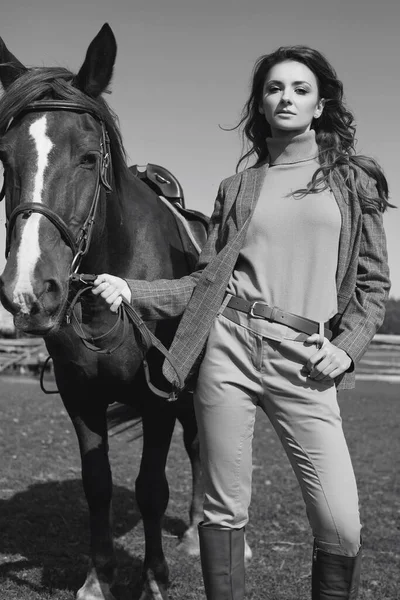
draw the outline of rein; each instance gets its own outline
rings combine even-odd
[[[183,388],[184,384],[175,360],[173,356],[154,334],[150,331],[144,321],[131,305],[123,298],[122,302],[118,308],[116,323],[106,333],[96,337],[88,336],[84,331],[81,323],[76,315],[76,309],[77,303],[81,296],[90,290],[97,276],[90,274],[81,274],[77,273],[71,276],[71,282],[79,282],[85,285],[75,295],[68,309],[66,317],[68,323],[70,323],[75,332],[87,348],[99,354],[111,354],[115,351],[123,344],[129,333],[129,322],[131,322],[140,334],[143,344],[143,365],[146,381],[149,388],[156,395],[170,401],[175,401],[177,398],[177,391],[167,392],[161,390],[152,384],[150,377],[150,372],[146,355],[147,351],[154,347],[161,353],[170,364],[176,373],[179,383],[178,387]],[[105,341],[110,335],[118,333],[120,329],[120,336],[115,345],[110,348],[102,348],[97,344]]]
[[[45,216],[58,230],[63,240],[71,249],[73,253],[73,258],[70,269],[69,282],[81,282],[85,286],[77,292],[70,305],[66,315],[66,322],[72,326],[75,332],[87,348],[100,354],[110,354],[123,344],[129,332],[129,320],[140,333],[144,345],[143,358],[143,364],[147,385],[154,394],[171,401],[177,399],[177,394],[175,390],[169,393],[159,389],[151,383],[146,354],[151,347],[158,349],[170,363],[178,378],[179,386],[183,387],[184,383],[179,372],[174,358],[160,341],[154,335],[131,305],[123,299],[118,311],[118,318],[115,324],[107,333],[95,338],[86,335],[75,313],[75,309],[78,301],[84,293],[91,289],[96,276],[77,273],[82,260],[89,248],[102,185],[108,194],[113,190],[110,183],[112,171],[110,144],[110,140],[104,123],[95,112],[90,110],[85,106],[76,102],[57,100],[39,100],[29,104],[12,118],[7,127],[6,131],[10,128],[17,117],[28,112],[61,111],[70,111],[89,114],[101,124],[100,157],[97,169],[96,187],[88,214],[76,237],[72,234],[64,220],[51,209],[40,203],[24,203],[16,207],[7,218],[6,225],[6,259],[10,250],[12,233],[17,217],[22,214],[24,218],[28,218],[33,213],[39,213]],[[121,335],[116,345],[108,349],[101,349],[96,342],[102,341],[113,333],[117,333],[121,328]],[[42,390],[46,393],[57,393],[58,390],[47,391],[43,384],[44,369],[50,357],[43,366],[40,381]],[[6,180],[0,192],[0,202],[5,196]]]

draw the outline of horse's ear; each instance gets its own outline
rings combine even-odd
[[[0,38],[0,80],[4,89],[6,89],[27,70],[25,66],[8,50],[2,38]]]
[[[115,38],[110,26],[106,23],[89,45],[84,62],[81,67],[75,79],[74,84],[82,91],[90,96],[95,98],[105,91],[110,82],[112,76],[116,55],[117,47]]]

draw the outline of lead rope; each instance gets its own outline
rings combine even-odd
[[[141,317],[127,301],[123,297],[121,305],[118,308],[117,319],[115,323],[109,331],[100,336],[89,338],[75,314],[75,309],[79,298],[91,288],[97,275],[73,274],[71,277],[72,281],[79,281],[87,285],[77,292],[70,305],[66,317],[66,321],[71,324],[75,332],[87,348],[101,354],[111,354],[123,344],[129,331],[128,320],[130,320],[136,329],[139,331],[143,344],[142,352],[143,356],[143,365],[146,381],[149,388],[156,395],[169,401],[173,401],[177,400],[178,394],[178,389],[184,388],[184,383],[175,360],[168,350],[149,329]],[[179,385],[170,392],[166,392],[156,387],[151,381],[149,368],[146,356],[147,353],[153,346],[162,353],[175,372]],[[100,348],[96,343],[105,340],[110,334],[115,333],[122,327],[121,337],[117,343],[111,348]],[[45,368],[51,357],[48,358],[43,365],[40,380],[41,388],[46,394],[58,393],[58,390],[45,390],[43,382]]]
[[[44,376],[47,365],[52,358],[51,356],[48,356],[42,366],[40,374],[40,386],[42,390],[45,394],[54,394],[59,393],[58,389],[53,390],[49,390],[45,388],[44,383]]]

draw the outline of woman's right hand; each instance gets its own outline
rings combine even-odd
[[[119,277],[105,273],[97,276],[97,277],[93,284],[92,293],[95,295],[100,295],[109,306],[110,310],[113,312],[117,312],[123,297],[130,303],[131,299],[131,292],[125,280]]]

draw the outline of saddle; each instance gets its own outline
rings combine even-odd
[[[179,204],[183,208],[185,208],[185,203],[183,190],[179,182],[173,174],[164,167],[149,163],[143,166],[137,165],[133,165],[129,167],[130,171],[136,176],[141,179],[158,194],[168,198],[171,202]]]
[[[186,208],[185,203],[184,193],[181,185],[175,176],[167,169],[159,165],[149,163],[146,165],[133,165],[128,168],[133,174],[144,182],[158,195],[168,200],[172,208],[178,212],[184,220],[200,248],[202,248],[207,238],[209,218],[199,211]]]

